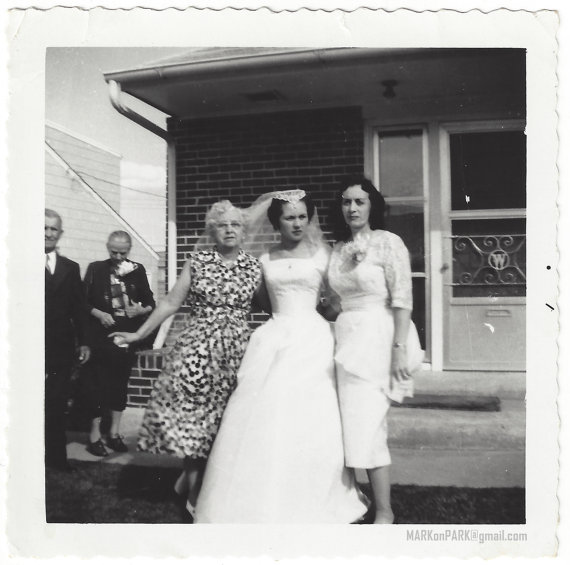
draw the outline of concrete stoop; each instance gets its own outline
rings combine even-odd
[[[525,378],[523,373],[486,373],[480,372],[434,373],[426,371],[416,378],[416,394],[491,395],[500,397],[501,410],[497,412],[486,412],[398,407],[394,406],[390,411],[388,419],[390,452],[392,456],[391,481],[395,484],[434,486],[483,487],[525,487]],[[168,456],[159,456],[136,452],[136,441],[144,410],[140,408],[128,407],[123,418],[123,433],[130,452],[123,454],[112,454],[104,460],[109,463],[180,467],[180,459]],[[68,432],[68,455],[71,460],[100,461],[85,450],[86,432]],[[366,473],[358,469],[357,477],[360,482],[367,482]]]
[[[438,486],[483,487],[525,487],[525,444],[526,434],[525,383],[525,373],[483,372],[443,372],[439,373],[424,371],[415,378],[415,394],[460,395],[466,397],[483,395],[499,397],[501,411],[491,412],[393,407],[388,416],[389,442],[392,458],[391,478],[393,483]],[[366,474],[359,471],[357,475],[360,481],[366,481]]]
[[[414,376],[416,393],[435,394],[493,395],[503,398],[513,398],[524,399],[526,392],[526,373],[522,372],[469,371],[440,371],[422,370]]]
[[[393,461],[391,475],[393,483],[438,486],[483,487],[525,487],[525,410],[524,399],[501,399],[501,412],[481,412],[450,410],[438,410],[392,407],[388,417],[389,443]],[[358,479],[365,481],[365,474],[358,472]]]

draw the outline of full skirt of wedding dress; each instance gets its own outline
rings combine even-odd
[[[217,438],[210,456],[197,506],[197,523],[348,523],[358,520],[367,510],[364,498],[355,486],[353,473],[345,468],[341,424],[334,370],[334,342],[330,325],[314,311],[304,314],[276,315],[253,333],[238,375],[238,385],[227,406]]]

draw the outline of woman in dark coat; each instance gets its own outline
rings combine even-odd
[[[131,239],[129,233],[122,231],[116,231],[110,234],[107,244],[109,259],[92,263],[88,266],[84,280],[84,286],[90,314],[90,337],[93,348],[92,360],[86,371],[89,391],[89,402],[92,412],[91,430],[87,450],[94,455],[103,456],[108,455],[107,447],[119,452],[126,452],[127,448],[120,434],[121,417],[126,406],[128,380],[135,360],[135,353],[127,348],[116,346],[108,336],[115,331],[136,331],[154,308],[155,302],[149,285],[144,265],[127,260],[131,247]],[[101,435],[101,419],[105,411],[110,411],[111,418],[109,434],[104,445]]]

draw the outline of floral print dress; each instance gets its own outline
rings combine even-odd
[[[138,443],[139,450],[157,454],[170,454],[180,457],[207,458],[216,435],[227,402],[236,385],[236,377],[250,334],[248,319],[252,297],[261,279],[261,267],[257,259],[242,251],[233,264],[225,264],[216,249],[194,252],[190,259],[191,285],[188,300],[190,307],[188,327],[181,333],[166,359],[165,367],[154,388],[145,413]]]

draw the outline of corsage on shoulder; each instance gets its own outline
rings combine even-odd
[[[370,235],[368,234],[363,236],[359,237],[352,241],[345,243],[341,249],[341,256],[346,260],[350,261],[355,264],[361,263],[366,257],[368,250]]]
[[[124,277],[138,268],[137,264],[131,261],[125,260],[118,265],[115,270],[116,275],[120,277]]]

